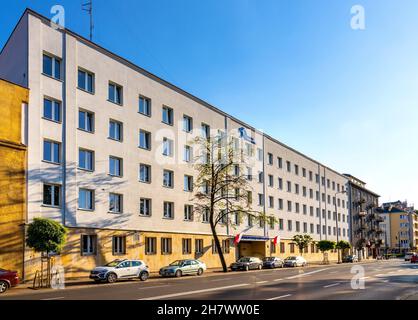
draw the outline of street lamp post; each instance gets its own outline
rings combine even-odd
[[[338,218],[337,201],[337,195],[340,194],[345,194],[346,192],[344,189],[343,191],[339,191],[335,193],[335,198],[334,196],[335,202],[335,211],[336,217],[335,215],[336,225],[336,230],[337,244],[338,246],[339,239],[339,235]],[[339,265],[341,262],[340,256],[340,252],[339,248],[337,248],[338,262]]]

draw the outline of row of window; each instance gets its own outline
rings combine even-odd
[[[43,57],[43,72],[44,74],[57,79],[61,79],[61,59],[50,54],[44,53]],[[78,74],[78,88],[94,94],[95,81],[95,77],[93,73],[79,67]],[[49,98],[45,98],[44,107],[44,117],[51,120],[57,121],[61,121],[61,109],[60,102]],[[108,100],[118,104],[123,104],[123,88],[122,86],[110,81],[108,85]],[[94,113],[86,111],[80,111],[79,124],[79,128],[93,133],[94,130]],[[151,116],[152,112],[151,99],[139,94],[138,103],[138,112],[147,116]],[[118,141],[122,141],[122,123],[111,119],[109,131],[109,137]],[[315,174],[315,179],[318,184],[322,179],[322,185],[337,191],[344,191],[344,186],[340,186],[340,184]],[[162,108],[162,122],[169,125],[174,125],[174,112],[173,108],[163,105]],[[140,135],[140,147],[146,149],[151,149],[151,137],[149,132],[143,131]],[[183,115],[183,130],[190,133],[193,129],[193,118],[187,115]],[[210,133],[210,126],[202,122],[201,128],[203,137],[209,137]],[[301,168],[301,172],[302,176],[307,178],[313,182],[313,172],[305,170],[307,168]],[[167,141],[164,150],[164,154],[171,155],[172,141]],[[267,153],[267,163],[272,166],[274,157],[272,153]],[[296,175],[300,175],[300,168],[298,164],[293,164],[293,171]],[[277,168],[283,168],[283,159],[277,156]],[[258,156],[259,160],[264,160],[263,149],[258,149]],[[286,168],[288,172],[292,172],[292,165],[290,161],[286,161]],[[251,145],[247,143],[247,148],[253,149]],[[252,150],[248,150],[248,154],[252,155]]]

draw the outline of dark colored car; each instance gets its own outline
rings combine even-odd
[[[284,264],[284,261],[281,259],[277,257],[265,257],[263,260],[263,267],[266,268],[283,268]]]
[[[411,263],[417,263],[418,261],[418,254],[413,254],[410,260]]]
[[[0,270],[0,294],[5,292],[10,288],[15,286],[19,283],[19,279],[16,271],[12,271],[1,269]]]
[[[244,270],[247,271],[253,269],[257,269],[261,270],[263,266],[263,261],[260,259],[256,257],[241,257],[237,262],[233,263],[232,263],[230,267],[232,271],[240,270]]]
[[[358,262],[358,257],[355,255],[348,255],[343,258],[343,262],[347,263],[351,263]]]

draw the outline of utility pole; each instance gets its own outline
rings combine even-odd
[[[82,10],[87,11],[90,17],[90,34],[89,38],[91,42],[93,39],[93,31],[94,27],[93,22],[93,0],[90,0],[89,2],[82,4]]]

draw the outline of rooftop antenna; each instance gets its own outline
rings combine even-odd
[[[90,17],[90,36],[89,38],[91,42],[93,39],[93,31],[94,27],[93,22],[93,0],[90,0],[89,2],[82,4],[82,10],[87,11]]]

